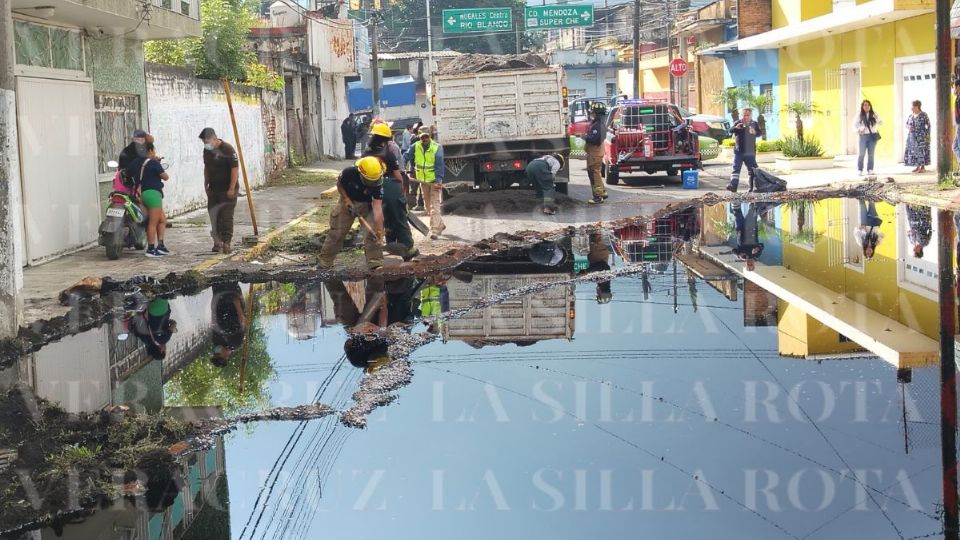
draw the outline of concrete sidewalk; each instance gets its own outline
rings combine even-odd
[[[142,275],[160,277],[172,272],[209,269],[232,256],[213,254],[207,212],[205,208],[169,219],[173,227],[167,229],[165,243],[174,254],[160,258],[146,258],[141,251],[125,250],[117,261],[108,261],[103,246],[93,246],[58,258],[40,265],[24,268],[24,287],[25,321],[33,321],[63,314],[68,309],[57,304],[59,292],[87,276],[100,277],[108,276],[120,280]],[[253,192],[259,235],[261,242],[267,234],[317,207],[320,203],[321,185],[280,185],[263,187]],[[235,216],[234,257],[242,256],[243,250],[240,243],[244,236],[254,234],[246,196],[241,196],[238,200]],[[340,170],[349,163],[338,161],[323,161],[302,169],[306,171]]]
[[[760,164],[760,167],[786,180],[789,189],[802,189],[856,182],[868,181],[865,176],[859,176],[856,166],[857,156],[836,156],[832,168],[789,173],[777,171],[774,163]],[[910,173],[911,167],[893,162],[879,161],[874,164],[876,181],[888,183],[891,178],[896,185],[928,185],[934,188],[937,183],[935,165],[927,168],[927,172],[919,174]],[[704,162],[705,172],[715,177],[729,177],[732,163],[721,159],[715,159]]]

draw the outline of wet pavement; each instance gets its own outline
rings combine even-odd
[[[104,487],[76,486],[75,491],[114,503],[10,538],[241,539],[355,536],[490,538],[611,536],[745,538],[917,538],[942,536],[938,348],[937,210],[863,199],[697,206],[616,229],[598,229],[480,257],[441,274],[348,281],[221,283],[192,296],[162,298],[126,290],[123,311],[101,326],[49,344],[0,371],[0,382],[57,404],[70,414],[165,415],[195,423],[184,433],[170,429],[172,484],[144,481],[143,489],[123,500]],[[94,458],[121,464],[124,449],[69,438],[72,448],[30,460],[14,425],[0,425],[0,507],[28,515],[29,486],[60,486],[45,481]],[[54,492],[52,511],[85,506]],[[23,524],[4,517],[4,530]]]

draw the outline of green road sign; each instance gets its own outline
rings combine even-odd
[[[524,16],[526,29],[531,30],[590,26],[594,25],[593,4],[570,5],[530,6],[525,8]]]
[[[488,8],[484,9],[446,9],[442,11],[444,33],[496,32],[513,30],[513,18],[510,8]]]

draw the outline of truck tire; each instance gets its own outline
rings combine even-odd
[[[609,167],[605,179],[605,183],[608,185],[618,185],[620,180],[619,175],[619,171],[614,167]]]
[[[555,186],[555,191],[560,194],[567,195],[568,193],[568,185],[570,185],[566,182],[562,182],[564,183],[556,183]]]
[[[667,176],[671,177],[675,177],[679,174],[679,170],[675,168],[671,168],[667,169]]]

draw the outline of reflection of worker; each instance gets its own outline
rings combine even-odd
[[[389,360],[387,339],[379,332],[384,328],[397,323],[403,324],[411,321],[414,314],[413,294],[415,287],[413,279],[405,278],[385,282],[381,279],[371,279],[366,282],[364,307],[369,315],[375,322],[370,322],[362,318],[363,314],[341,281],[326,282],[326,287],[333,301],[335,315],[339,323],[343,324],[349,335],[344,344],[344,351],[352,365],[370,371],[386,364]],[[379,292],[385,292],[385,298],[379,299]],[[369,302],[379,302],[378,306],[370,306]]]
[[[248,322],[245,315],[244,300],[239,283],[234,283],[222,285],[214,285],[212,289],[213,295],[211,303],[212,326],[211,330],[214,347],[211,363],[218,367],[224,367],[232,353],[242,347]]]
[[[590,111],[591,123],[586,134],[582,136],[585,143],[585,149],[587,156],[587,171],[592,187],[593,197],[587,203],[596,204],[603,203],[608,197],[601,172],[606,134],[605,118],[607,113],[606,105],[601,102],[593,102]]]
[[[337,180],[337,189],[340,195],[340,202],[331,212],[328,232],[319,256],[319,267],[328,268],[332,266],[336,256],[342,248],[346,235],[357,218],[369,216],[372,211],[375,230],[382,233],[384,221],[382,201],[383,196],[382,179],[385,169],[383,162],[376,157],[368,156],[357,161],[355,166],[344,169]],[[364,247],[367,265],[371,269],[380,268],[383,263],[383,252],[379,239],[372,235],[366,235],[364,242]]]
[[[762,203],[758,204],[750,203],[745,216],[739,204],[734,204],[731,210],[735,219],[735,227],[738,235],[736,248],[732,251],[741,260],[746,260],[746,269],[752,271],[755,267],[754,261],[760,257],[765,245],[759,241],[759,214],[765,211],[770,205]]]
[[[144,345],[149,356],[157,360],[163,360],[166,355],[167,344],[177,330],[177,323],[170,318],[172,312],[168,300],[164,298],[155,298],[149,302],[145,311],[135,316],[131,322],[131,331]]]
[[[420,305],[419,303],[420,314],[422,318],[438,317],[443,313],[449,310],[449,292],[446,283],[446,276],[441,275],[429,278],[427,284],[420,290]],[[438,320],[430,323],[428,331],[437,335],[443,327],[443,320]]]
[[[588,259],[588,267],[580,274],[608,271],[612,268],[609,263],[610,255],[610,246],[608,241],[604,232],[592,232],[589,236],[587,261]],[[611,280],[606,280],[597,282],[596,289],[596,299],[598,304],[605,304],[610,302],[612,298]]]

